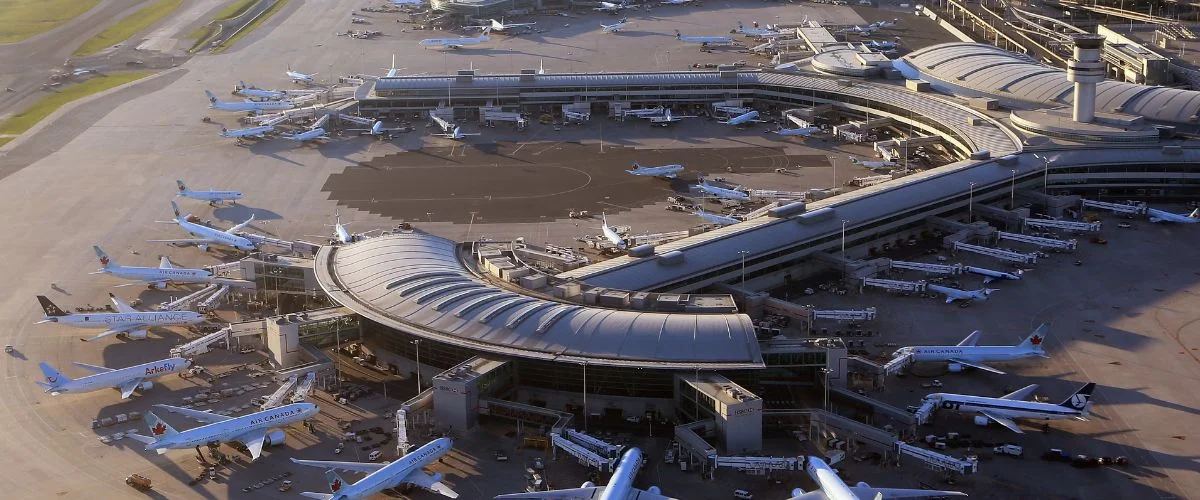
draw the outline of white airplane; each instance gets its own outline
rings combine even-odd
[[[858,34],[865,36],[873,33],[878,30],[878,28],[870,25],[866,27],[861,27],[856,25],[846,28],[837,31],[837,33]]]
[[[776,30],[774,26],[768,25],[764,28],[746,28],[739,20],[736,32],[748,36],[757,37],[782,35],[785,34]]]
[[[199,224],[190,221],[191,214],[182,215],[176,203],[172,200],[171,204],[175,215],[174,221],[162,221],[166,223],[174,223],[191,235],[197,237],[192,239],[177,239],[149,240],[149,242],[178,243],[196,244],[203,252],[208,250],[209,245],[221,245],[249,252],[257,249],[256,245],[249,239],[235,234],[249,225],[255,218],[253,214],[244,222],[236,225],[225,231]]]
[[[761,120],[757,120],[760,112],[752,110],[750,111],[724,121],[720,121],[719,123],[735,126],[739,126],[751,122],[761,122]]]
[[[730,225],[740,223],[742,221],[733,217],[706,212],[702,209],[693,213],[693,214],[702,218],[711,223],[719,225]]]
[[[138,311],[110,292],[109,296],[116,308],[116,312],[82,313],[69,314],[44,296],[36,296],[45,313],[45,318],[34,324],[55,323],[78,328],[105,328],[106,330],[91,338],[81,339],[86,342],[98,340],[113,335],[123,335],[131,339],[145,339],[148,335],[147,329],[153,327],[187,325],[201,323],[206,319],[199,313],[191,311]]]
[[[851,155],[849,158],[852,164],[859,165],[869,169],[892,168],[898,167],[897,163],[890,161],[867,161],[861,160]]]
[[[1015,273],[1010,273],[971,266],[965,266],[964,270],[971,273],[984,276],[983,283],[987,284],[998,279],[1013,280],[1020,280],[1023,271],[1019,270]]]
[[[419,41],[419,45],[423,47],[436,47],[454,49],[459,49],[465,46],[478,44],[490,41],[488,35],[492,29],[488,27],[483,29],[483,33],[478,37],[448,38],[432,38]]]
[[[293,463],[306,466],[326,468],[326,477],[332,494],[308,492],[301,492],[302,496],[323,500],[352,500],[365,499],[384,490],[395,488],[403,484],[411,484],[440,494],[449,498],[458,498],[459,494],[441,482],[442,473],[427,474],[421,469],[442,457],[452,449],[452,440],[444,437],[435,440],[417,449],[390,463],[374,463],[348,462],[290,459]],[[347,483],[332,469],[364,473],[365,477],[354,483]]]
[[[603,32],[608,33],[616,33],[622,30],[631,23],[629,22],[627,18],[621,18],[617,23],[611,24],[601,24]]]
[[[990,361],[1004,362],[1034,357],[1049,358],[1041,345],[1048,334],[1048,324],[1043,324],[1016,346],[977,346],[981,332],[977,330],[973,332],[955,346],[916,346],[902,347],[893,353],[893,358],[911,357],[913,362],[948,362],[950,372],[961,372],[965,366],[1003,375],[1005,372],[984,364]]]
[[[805,469],[809,476],[819,485],[820,489],[805,493],[801,488],[792,489],[790,500],[862,500],[871,499],[876,500],[906,498],[925,498],[955,496],[967,496],[962,492],[918,489],[886,488],[874,488],[862,481],[853,486],[848,486],[824,460],[811,456],[805,456]]]
[[[173,413],[178,413],[207,424],[180,432],[171,427],[151,411],[145,412],[144,417],[151,432],[151,437],[129,432],[128,437],[146,444],[145,450],[155,450],[160,454],[165,454],[168,450],[191,448],[214,442],[224,443],[233,441],[240,442],[249,449],[253,461],[261,457],[262,447],[283,444],[269,439],[267,430],[314,417],[320,412],[316,404],[304,402],[285,405],[237,417],[231,417],[204,411],[200,411],[159,404],[153,405]]]
[[[184,371],[192,362],[183,358],[175,357],[167,359],[116,369],[76,362],[75,365],[95,374],[75,379],[64,375],[47,363],[41,362],[39,366],[46,381],[36,381],[38,385],[44,388],[46,392],[55,395],[62,393],[81,393],[110,388],[121,390],[121,399],[128,399],[135,390],[150,390],[154,384],[146,380]]]
[[[930,291],[941,293],[946,295],[945,303],[950,303],[959,300],[971,300],[986,301],[989,295],[997,290],[986,288],[970,291],[966,291],[949,287],[940,286],[940,285],[929,284],[925,288]]]
[[[261,126],[230,130],[223,127],[219,135],[223,137],[240,139],[249,137],[258,138],[263,138],[268,134],[274,132],[274,126],[266,125],[268,126]]]
[[[205,93],[209,100],[210,104],[209,109],[225,111],[246,112],[260,112],[270,110],[283,110],[295,108],[295,103],[287,100],[275,101],[243,101],[239,102],[218,100],[216,96],[206,89]]]
[[[386,128],[381,120],[377,120],[373,122],[371,127],[367,129],[359,129],[357,128],[347,129],[347,131],[358,131],[362,135],[369,135],[381,139],[387,138],[389,136],[388,132],[400,130],[400,128]]]
[[[319,127],[317,128],[294,134],[286,134],[282,136],[285,139],[301,142],[305,142],[315,140],[327,140],[331,138],[326,133],[325,129]]]
[[[576,112],[564,110],[563,112],[565,120],[571,121],[580,122],[590,121],[591,113],[586,113]]]
[[[791,136],[808,137],[813,134],[821,132],[821,127],[804,127],[791,129],[781,128],[771,132],[783,136]]]
[[[334,228],[333,241],[343,244],[347,244],[366,239],[370,233],[380,231],[374,230],[361,233],[352,233],[348,231],[346,227],[348,224],[343,224],[340,220],[340,211],[335,211],[335,224],[331,226]],[[312,235],[307,236],[322,238],[327,238],[330,236]]]
[[[712,44],[733,44],[733,39],[729,37],[711,36],[685,36],[681,34],[679,30],[675,30],[677,40],[678,40],[688,43],[699,43],[705,46]]]
[[[512,28],[516,28],[532,26],[536,24],[536,22],[524,23],[514,23],[504,24],[503,19],[500,21],[493,19],[489,19],[490,24],[482,26],[468,26],[468,28],[477,28],[482,29],[489,28],[493,31],[502,33]]]
[[[1023,433],[1013,419],[1020,418],[1040,420],[1073,419],[1086,421],[1090,412],[1091,400],[1096,384],[1089,382],[1059,404],[1026,401],[1025,399],[1039,387],[1036,383],[999,398],[985,397],[945,393],[936,393],[926,396],[922,401],[935,403],[937,408],[953,410],[959,412],[969,412],[978,413],[977,421],[994,421],[1014,432]]]
[[[391,68],[383,68],[388,70],[385,77],[389,78],[393,78],[398,76],[400,71],[406,68],[397,68],[395,61],[395,54],[393,54],[392,59]]]
[[[288,65],[286,72],[287,76],[295,83],[310,85],[314,83],[314,78],[318,73],[307,74],[291,70],[290,65]]]
[[[599,6],[592,9],[596,11],[606,12],[616,14],[621,10],[630,9],[636,9],[638,6],[630,6],[627,2],[615,3],[605,1],[601,1]]]
[[[241,95],[245,97],[272,100],[279,100],[287,97],[287,93],[283,91],[260,89],[247,84],[243,81],[239,81],[239,86],[235,88],[235,94]]]
[[[681,5],[691,3],[696,0],[664,0],[659,3],[666,5]]]
[[[633,170],[626,170],[627,173],[637,176],[649,176],[667,178],[675,178],[679,172],[684,171],[684,166],[680,164],[671,164],[652,167],[644,167],[635,161],[633,164]]]
[[[890,28],[896,26],[899,20],[898,18],[894,18],[893,20],[889,21],[878,21],[870,24],[869,27],[877,29],[882,28]]]
[[[703,192],[720,199],[729,199],[743,201],[749,201],[750,198],[748,194],[736,189],[730,189],[708,184],[706,180],[702,178],[700,183],[694,186]]]
[[[460,127],[456,126],[450,133],[438,134],[432,134],[436,136],[447,138],[455,140],[462,140],[466,137],[473,136],[479,136],[483,134],[479,133],[462,133]]]
[[[1200,208],[1194,210],[1188,215],[1177,214],[1158,209],[1148,208],[1147,213],[1151,222],[1195,223],[1200,221]]]
[[[639,118],[648,118],[654,116],[659,116],[665,114],[665,108],[661,106],[653,108],[633,109],[622,110],[622,116],[627,117],[631,116]]]
[[[868,48],[875,50],[886,51],[890,50],[895,49],[897,44],[894,42],[888,41],[884,41],[870,40],[863,43]]]
[[[602,214],[602,227],[601,227],[603,235],[607,240],[619,249],[624,250],[627,246],[627,242],[607,224],[606,215]]]
[[[663,116],[649,116],[648,118],[651,124],[655,124],[664,126],[681,121],[686,118],[695,118],[695,116],[689,115],[673,115],[670,109],[664,111]]]
[[[643,454],[639,448],[633,447],[624,453],[607,484],[602,486],[598,486],[589,481],[582,484],[580,488],[527,493],[516,493],[496,496],[495,500],[538,499],[568,499],[627,500],[677,500],[661,494],[661,490],[656,486],[641,490],[633,486],[634,481],[642,465]]]
[[[184,197],[209,202],[210,205],[216,205],[226,201],[236,204],[236,200],[243,198],[243,193],[235,191],[223,191],[207,190],[197,191],[188,189],[183,180],[177,180],[178,193],[175,195],[178,197]]]
[[[175,268],[165,255],[160,258],[160,267],[140,267],[116,265],[99,246],[92,246],[102,266],[101,269],[89,274],[106,274],[129,280],[135,280],[135,282],[116,286],[121,287],[145,284],[158,289],[165,289],[168,283],[207,283],[213,280],[212,272],[204,269],[191,269]]]

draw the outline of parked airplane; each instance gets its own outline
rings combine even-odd
[[[611,227],[607,225],[606,215],[602,214],[602,233],[607,240],[619,249],[624,250],[627,246],[626,240],[618,234]]]
[[[639,448],[634,447],[629,449],[622,456],[607,484],[599,487],[590,481],[583,483],[580,488],[537,492],[508,494],[496,496],[495,500],[536,499],[557,499],[570,498],[608,500],[675,500],[671,497],[662,496],[660,489],[656,485],[641,491],[632,485],[642,465],[643,453]]]
[[[601,24],[603,32],[608,33],[615,33],[620,31],[630,24],[627,18],[621,18],[617,23],[605,25],[606,24]]]
[[[484,29],[489,28],[493,31],[502,33],[507,31],[512,28],[516,28],[532,26],[536,24],[536,22],[524,23],[513,23],[505,24],[502,18],[501,22],[494,19],[489,19],[490,24],[481,26],[466,26],[469,28],[475,28]]]
[[[872,499],[876,500],[906,498],[926,498],[956,496],[968,496],[962,492],[919,489],[885,488],[874,488],[862,481],[853,486],[847,485],[825,461],[817,457],[806,456],[804,467],[809,476],[819,485],[820,489],[805,493],[801,488],[792,489],[790,500],[863,500]]]
[[[84,313],[68,313],[56,305],[45,296],[36,296],[46,316],[35,324],[55,323],[78,328],[106,328],[106,330],[91,338],[81,339],[85,341],[92,341],[115,335],[123,335],[131,339],[145,339],[148,335],[147,328],[154,327],[198,324],[204,321],[204,316],[194,311],[138,311],[110,292],[109,296],[116,308],[116,312]]]
[[[492,31],[490,27],[483,29],[483,33],[478,37],[448,38],[438,38],[424,39],[419,41],[419,45],[425,47],[438,47],[443,48],[458,49],[468,45],[473,45],[487,42],[489,39],[488,34]]]
[[[340,211],[335,211],[335,224],[330,226],[334,227],[333,241],[343,244],[347,244],[366,239],[368,234],[379,231],[380,230],[374,230],[361,233],[350,233],[346,227],[350,224],[343,224],[340,220]],[[329,236],[311,235],[307,236],[322,238],[329,238]]]
[[[997,361],[1002,362],[1034,357],[1048,358],[1042,346],[1050,328],[1047,324],[1043,324],[1016,346],[977,346],[981,332],[977,330],[973,332],[955,346],[918,346],[902,347],[893,353],[893,358],[911,357],[913,362],[948,362],[950,372],[961,372],[965,366],[1003,375],[1005,372],[984,364],[989,361]]]
[[[362,135],[370,135],[380,139],[389,138],[390,136],[389,132],[396,131],[401,129],[396,127],[390,128],[386,128],[381,120],[375,120],[369,129],[359,129],[357,128],[347,129],[347,131],[358,131]]]
[[[99,246],[92,246],[102,266],[101,269],[89,274],[108,274],[122,279],[135,280],[135,282],[116,286],[120,287],[145,284],[158,289],[165,289],[168,283],[206,283],[212,281],[212,272],[204,269],[190,269],[174,268],[166,256],[161,257],[159,267],[140,267],[116,265]]]
[[[412,484],[450,498],[458,498],[459,494],[441,482],[442,473],[426,474],[422,468],[438,460],[452,449],[452,440],[444,437],[434,440],[390,463],[348,462],[290,459],[294,463],[305,466],[326,468],[326,476],[332,494],[303,492],[302,496],[324,500],[354,500],[370,498],[374,494],[406,484]],[[345,482],[333,469],[364,473],[365,477],[354,483]]]
[[[696,185],[696,188],[712,196],[722,199],[729,199],[743,201],[749,201],[750,198],[748,194],[736,189],[730,189],[708,184],[706,179],[701,178],[700,183]]]
[[[400,74],[398,72],[406,68],[397,68],[395,61],[395,55],[393,53],[392,58],[391,68],[383,68],[389,70],[384,77],[391,78],[396,77]]]
[[[209,100],[210,104],[209,109],[225,111],[246,112],[258,112],[270,110],[280,110],[291,109],[295,107],[295,103],[289,100],[273,101],[250,101],[248,100],[239,102],[233,101],[219,101],[216,96],[206,89],[205,93]]]
[[[651,124],[665,126],[681,121],[686,118],[695,118],[695,116],[689,115],[673,115],[670,109],[664,111],[663,116],[649,116],[648,118]]]
[[[780,128],[780,129],[772,132],[782,136],[792,136],[807,137],[811,135],[822,131],[821,127],[804,127],[792,129]]]
[[[286,72],[287,76],[295,83],[310,85],[314,83],[314,78],[318,73],[307,74],[291,70],[290,65],[289,65]]]
[[[773,25],[768,25],[764,28],[745,28],[741,21],[738,21],[738,26],[735,32],[748,36],[756,37],[780,35],[784,34],[783,32],[777,31]]]
[[[578,122],[584,122],[590,120],[591,114],[587,113],[575,112],[567,110],[563,111],[564,120]]]
[[[278,100],[287,97],[287,93],[283,91],[261,89],[248,85],[243,81],[239,81],[239,86],[235,88],[235,94],[241,95],[245,97],[272,100]]]
[[[1036,383],[999,398],[943,393],[934,393],[923,398],[923,402],[934,402],[938,408],[964,412],[977,413],[983,417],[976,417],[977,422],[991,420],[996,422],[1014,432],[1023,433],[1013,419],[1018,418],[1041,420],[1067,419],[1086,420],[1090,412],[1091,400],[1096,384],[1089,382],[1059,404],[1028,401],[1024,400],[1039,387]]]
[[[693,214],[702,218],[711,223],[719,225],[730,225],[740,223],[742,221],[733,217],[717,214],[705,212],[702,208],[698,211],[693,213]]]
[[[964,270],[971,273],[984,276],[983,283],[987,284],[997,279],[1014,280],[1021,280],[1020,275],[1024,272],[1020,269],[1014,273],[1009,273],[971,266],[965,266]]]
[[[895,49],[897,44],[895,42],[885,41],[870,40],[863,43],[866,47],[875,50],[885,51]]]
[[[930,291],[941,293],[946,295],[945,303],[950,303],[957,300],[973,300],[986,301],[989,295],[997,290],[986,288],[970,291],[966,291],[949,287],[940,286],[940,285],[929,284],[925,288]]]
[[[263,138],[268,134],[274,132],[274,126],[261,126],[230,130],[223,127],[219,135],[223,137],[240,139],[249,137],[258,138]]]
[[[890,28],[896,26],[899,20],[898,18],[894,18],[893,20],[889,21],[878,21],[870,24],[869,27],[877,29],[882,28]]]
[[[1158,209],[1148,208],[1147,213],[1151,222],[1156,222],[1193,223],[1200,222],[1200,208],[1194,210],[1188,215],[1177,214]]]
[[[659,116],[664,114],[666,110],[661,106],[659,106],[654,108],[628,109],[622,111],[622,117],[629,117],[631,116],[639,118],[648,118],[652,116]]]
[[[254,219],[254,215],[244,222],[236,225],[224,231],[190,221],[191,214],[183,215],[173,200],[171,204],[175,215],[174,221],[162,221],[166,223],[174,223],[191,235],[197,237],[192,239],[177,239],[149,240],[149,242],[180,243],[196,244],[203,252],[208,250],[209,245],[221,245],[249,252],[257,249],[256,245],[250,240],[236,234],[250,224]]]
[[[659,3],[666,5],[681,5],[691,3],[696,0],[664,0]]]
[[[858,34],[864,36],[870,35],[879,29],[879,28],[869,25],[866,27],[861,27],[856,25],[854,26],[848,27],[837,31],[837,33],[854,34]]]
[[[861,160],[851,155],[849,158],[852,164],[859,165],[869,169],[892,168],[898,167],[897,163],[890,161],[867,161]]]
[[[466,137],[473,136],[480,136],[482,133],[462,133],[460,127],[455,126],[451,133],[439,134],[432,134],[436,136],[457,140],[462,140]]]
[[[718,123],[724,124],[738,126],[751,122],[761,122],[761,120],[757,120],[759,112],[753,110],[721,122]]]
[[[282,444],[282,432],[278,435],[280,440],[276,442],[267,432],[270,428],[278,427],[314,417],[320,412],[316,404],[304,402],[285,405],[237,417],[231,417],[204,411],[200,411],[160,404],[153,405],[173,413],[178,413],[207,424],[180,432],[171,427],[151,411],[145,412],[144,417],[153,436],[145,436],[128,432],[129,437],[146,444],[145,450],[155,450],[161,455],[169,450],[191,448],[214,442],[224,443],[234,441],[240,442],[248,448],[253,461],[258,459],[264,446]]]
[[[593,10],[615,14],[622,10],[629,9],[636,9],[638,6],[630,5],[626,2],[616,3],[601,1],[599,7],[592,8]]]
[[[706,46],[710,44],[733,44],[733,39],[729,37],[709,36],[685,36],[681,34],[679,30],[675,30],[677,40],[689,43],[699,43],[703,46]]]
[[[241,199],[244,195],[238,191],[192,190],[188,189],[183,180],[177,180],[178,193],[175,195],[178,197],[184,197],[209,202],[210,205],[216,205],[226,201],[236,204],[236,200]]]
[[[327,140],[331,138],[326,133],[325,129],[317,127],[317,128],[294,134],[286,134],[282,136],[285,139],[301,142],[305,142],[315,140]]]
[[[192,361],[178,357],[167,359],[116,369],[76,362],[73,364],[94,374],[76,379],[64,375],[47,363],[41,362],[39,366],[46,380],[36,383],[54,396],[63,393],[84,393],[109,388],[118,389],[121,393],[121,399],[128,399],[135,390],[150,390],[154,384],[146,380],[186,370]]]
[[[627,173],[637,176],[649,176],[667,178],[675,178],[679,172],[684,171],[684,166],[680,164],[670,164],[652,167],[644,167],[635,161],[633,164],[633,170],[626,170]]]

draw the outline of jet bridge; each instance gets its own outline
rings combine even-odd
[[[519,129],[524,128],[527,124],[527,120],[521,117],[520,113],[512,112],[496,111],[486,110],[482,112],[481,117],[482,121],[487,122],[505,122],[512,123]]]
[[[894,269],[900,269],[913,270],[937,274],[957,275],[963,273],[963,266],[960,264],[948,265],[927,263],[904,261],[893,261],[890,261],[890,267]]]
[[[562,432],[569,440],[588,449],[597,455],[611,459],[615,459],[619,457],[623,447],[609,443],[574,429],[566,429]]]
[[[656,233],[634,236],[626,238],[630,241],[630,247],[646,244],[652,244],[656,245],[685,238],[689,236],[689,231],[677,231],[671,232]]]
[[[867,321],[874,320],[876,316],[876,308],[872,307],[861,310],[812,310],[812,317],[818,319],[830,319],[842,321]]]
[[[884,175],[879,175],[859,177],[854,178],[847,182],[847,185],[862,187],[866,187],[893,180],[893,177],[889,174],[882,174]]]
[[[160,304],[159,309],[163,311],[172,311],[188,309],[200,302],[210,294],[218,291],[222,285],[210,284],[199,290],[183,297],[167,302]]]
[[[1101,222],[1080,222],[1029,218],[1025,218],[1024,222],[1026,226],[1041,228],[1050,228],[1063,230],[1097,232],[1101,230]]]
[[[1129,215],[1146,215],[1148,206],[1144,203],[1115,203],[1098,201],[1085,199],[1080,200],[1082,208],[1091,208],[1109,210],[1115,213],[1121,213]]]
[[[937,401],[931,400],[927,400],[914,412],[914,416],[918,425],[924,425],[928,423],[934,412],[937,408]]]
[[[343,120],[351,122],[360,125],[368,127],[372,126],[375,122],[375,119],[346,114],[337,113],[336,116],[339,120]]]
[[[228,346],[230,340],[231,328],[227,327],[181,345],[175,347],[170,350],[171,355],[177,357],[191,357],[209,352],[210,346],[224,340]]]
[[[291,397],[290,400],[294,403],[302,402],[306,400],[315,382],[316,372],[310,371],[300,383]]]
[[[1024,263],[1036,263],[1037,259],[1037,255],[1033,253],[1028,254],[1012,251],[969,244],[955,241],[953,244],[953,251],[964,251],[974,253],[1008,261]]]
[[[290,391],[297,385],[298,377],[297,375],[290,375],[283,383],[260,407],[260,409],[265,410],[279,406]]]
[[[1005,240],[1021,242],[1048,248],[1053,248],[1071,250],[1078,248],[1076,239],[1064,240],[1013,233],[1000,231],[996,234],[1000,240]]]
[[[612,470],[615,464],[615,459],[607,459],[593,452],[587,448],[561,436],[560,434],[555,433],[551,435],[551,440],[554,447],[562,450],[568,454],[578,459],[580,464],[588,467],[597,469],[603,472],[608,472]]]
[[[794,200],[801,201],[805,199],[806,192],[799,192],[772,190],[753,189],[749,191],[749,196],[753,198],[766,199],[773,199]]]
[[[895,450],[898,456],[905,456],[915,458],[931,469],[940,472],[954,472],[961,475],[973,474],[977,472],[978,460],[961,459],[932,450],[911,445],[901,441],[896,441]]]
[[[455,127],[454,123],[450,122],[453,118],[453,108],[439,108],[434,110],[429,110],[429,118],[441,128],[442,132],[451,132]],[[450,119],[447,119],[441,115],[448,115]]]
[[[914,362],[914,356],[910,353],[893,359],[884,364],[882,368],[885,376],[891,376],[899,373]]]
[[[765,475],[769,471],[798,471],[804,468],[804,457],[726,457],[718,456],[715,460],[717,467],[732,468],[740,472],[752,475]]]
[[[213,309],[219,300],[229,293],[230,289],[230,285],[220,285],[220,287],[212,294],[197,304],[197,311],[204,312]]]
[[[926,283],[922,281],[913,282],[913,281],[892,280],[872,278],[863,278],[860,287],[860,294],[866,286],[875,287],[891,290],[909,292],[917,292],[926,290]]]

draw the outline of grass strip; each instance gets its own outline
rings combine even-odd
[[[77,84],[70,85],[57,92],[45,96],[21,112],[0,123],[0,134],[20,135],[31,128],[46,117],[64,105],[81,98],[107,90],[151,75],[154,71],[138,71],[140,72],[123,73],[96,77]],[[0,141],[8,142],[1,138]]]
[[[82,44],[72,55],[76,57],[82,57],[89,56],[116,44],[120,43],[141,32],[158,22],[183,4],[183,0],[159,0],[122,19]]]

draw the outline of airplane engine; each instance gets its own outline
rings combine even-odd
[[[440,473],[435,473],[431,475],[433,482],[437,482],[441,480],[443,476],[443,474],[439,472]]]
[[[859,481],[861,482],[856,483],[856,486],[862,488],[868,488],[870,487],[868,483]]]
[[[801,496],[805,494],[805,491],[801,488],[794,488],[791,492],[791,496],[793,497],[797,497]]]
[[[948,363],[948,371],[954,373],[959,373],[964,371],[964,366],[959,363]]]
[[[267,433],[264,442],[264,446],[276,446],[284,444],[286,435],[284,431],[276,429]]]
[[[148,331],[144,329],[140,329],[129,332],[125,334],[127,338],[131,339],[140,340],[148,338]]]
[[[209,247],[208,246],[207,244],[198,244],[197,247],[201,250],[207,252]]]
[[[581,486],[581,488],[591,488],[595,486],[595,483],[594,483],[590,481],[585,481]]]
[[[975,416],[974,421],[975,425],[983,427],[989,425],[989,418],[982,416]]]
[[[139,387],[140,391],[147,391],[153,388],[153,382],[149,381],[144,381],[146,382],[141,383]]]
[[[646,491],[654,495],[661,495],[661,491],[659,487],[655,486],[650,486]]]
[[[154,283],[150,283],[149,288],[157,289],[158,290],[163,290],[167,288],[167,283],[165,282],[158,282]]]

